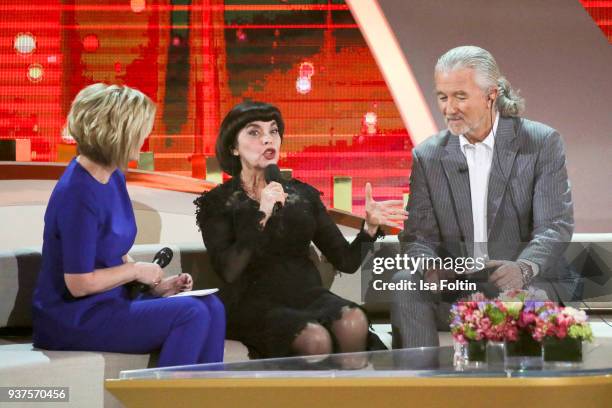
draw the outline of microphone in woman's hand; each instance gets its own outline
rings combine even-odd
[[[281,172],[277,164],[269,164],[264,170],[264,175],[266,183],[274,182],[278,182],[279,184],[283,185],[284,181],[282,177]],[[273,208],[272,215],[276,214],[282,207],[282,203],[276,202]]]
[[[266,183],[275,182],[281,183],[282,185],[283,181],[280,169],[279,169],[278,165],[274,164],[269,164],[264,170],[264,175]]]
[[[173,252],[169,247],[164,247],[156,253],[153,259],[152,263],[159,265],[162,268],[166,267],[171,261],[173,257]],[[136,293],[132,292],[132,298],[136,297],[137,293],[141,293],[149,291],[153,287],[143,283],[139,283],[133,282],[132,285],[133,285],[132,290],[135,289]]]
[[[169,247],[165,247],[156,253],[152,262],[158,265],[162,268],[166,267],[171,261],[173,257],[173,252]]]

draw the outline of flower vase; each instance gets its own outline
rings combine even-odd
[[[568,336],[562,339],[554,337],[546,337],[543,342],[543,357],[545,363],[549,363],[565,365],[566,364],[570,365],[582,362],[582,340],[578,338],[572,338]]]
[[[466,348],[466,358],[469,363],[483,364],[486,362],[487,352],[487,341],[483,339],[484,340],[476,340],[468,341]]]
[[[504,366],[504,354],[505,344],[503,341],[499,341],[489,340],[487,343],[487,364],[490,369],[499,369],[503,370]]]
[[[538,368],[542,367],[542,346],[538,341],[534,340],[530,333],[526,331],[519,331],[519,335],[517,341],[512,341],[506,340],[504,352],[505,352],[505,368],[512,369],[522,370]]]

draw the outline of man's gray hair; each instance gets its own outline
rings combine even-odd
[[[476,46],[459,46],[448,51],[438,59],[435,69],[436,72],[449,72],[457,69],[466,68],[472,68],[475,72],[475,80],[485,93],[489,93],[492,89],[497,88],[498,92],[495,105],[501,116],[518,116],[523,113],[525,106],[525,102],[523,98],[519,96],[518,91],[514,90],[506,78],[502,76],[497,63],[491,53],[486,50]]]

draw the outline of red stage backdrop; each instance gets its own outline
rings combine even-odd
[[[333,175],[353,177],[353,212],[360,214],[363,209],[363,184],[371,180],[378,198],[399,197],[408,190],[412,144],[378,68],[344,1],[332,0],[226,0],[43,0],[17,1],[0,0],[0,139],[31,139],[32,161],[56,161],[66,114],[76,93],[86,85],[96,82],[125,84],[140,89],[158,103],[155,131],[143,149],[155,152],[155,170],[189,176],[199,171],[193,168],[195,159],[214,155],[214,143],[221,118],[234,104],[246,99],[266,101],[278,105],[286,119],[286,132],[280,166],[293,169],[293,176],[312,184],[323,191],[326,204],[330,204]],[[583,4],[611,41],[612,1],[582,1]]]

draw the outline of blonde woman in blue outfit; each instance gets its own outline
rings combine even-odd
[[[42,257],[42,268],[33,298],[34,346],[56,350],[88,350],[145,354],[161,348],[158,366],[168,366],[222,361],[225,332],[225,313],[223,305],[216,296],[166,298],[179,292],[192,289],[192,278],[187,274],[163,279],[163,272],[157,264],[132,261],[127,255],[135,240],[137,230],[132,205],[127,191],[124,172],[129,160],[137,159],[141,147],[152,129],[156,109],[153,102],[141,92],[125,86],[94,84],[85,88],[76,96],[67,119],[67,130],[77,143],[79,155],[70,162],[53,191],[46,210]],[[126,284],[134,281],[151,286],[150,295],[136,300],[130,299]]]

